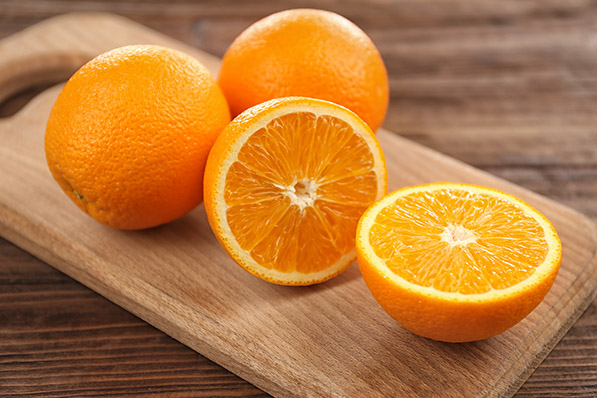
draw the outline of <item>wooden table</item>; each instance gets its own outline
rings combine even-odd
[[[322,0],[305,4],[333,10],[353,20],[369,34],[379,48],[389,70],[392,97],[385,128],[580,210],[597,222],[597,5],[588,1],[424,1],[337,2]],[[267,395],[83,286],[0,238],[0,394],[46,397],[124,395],[262,397]],[[108,11],[121,14],[220,57],[236,35],[255,20],[276,11],[297,6],[295,1],[222,2],[165,0],[143,3],[135,1],[66,1],[0,0],[0,39],[53,15],[73,11]],[[519,391],[515,397],[597,396],[597,304],[596,300]],[[18,95],[0,107],[0,117],[13,113],[42,87]]]

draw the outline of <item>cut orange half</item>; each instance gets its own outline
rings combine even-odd
[[[342,272],[356,259],[354,240],[358,220],[367,207],[387,192],[387,172],[383,154],[375,135],[361,119],[348,109],[326,101],[297,97],[287,97],[269,101],[245,111],[231,122],[220,135],[210,153],[205,171],[204,200],[209,223],[220,243],[235,261],[246,270],[264,280],[282,285],[307,285],[325,281]]]
[[[359,265],[364,279],[375,298],[388,313],[405,327],[415,333],[425,337],[448,342],[460,342],[484,339],[502,333],[520,321],[540,303],[554,282],[561,261],[561,243],[555,230],[549,221],[531,206],[511,195],[490,188],[454,183],[436,183],[401,189],[391,193],[371,206],[363,215],[358,226],[356,242]]]

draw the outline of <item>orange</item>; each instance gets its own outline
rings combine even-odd
[[[400,189],[389,194],[369,208],[363,215],[358,226],[356,242],[359,265],[364,279],[375,298],[391,316],[412,332],[432,339],[449,342],[464,342],[484,339],[502,333],[520,321],[542,301],[555,280],[561,260],[561,243],[554,228],[546,218],[526,203],[508,194],[490,188],[454,183],[436,183]]]
[[[286,285],[307,285],[325,281],[344,271],[356,258],[354,240],[357,223],[364,210],[387,191],[387,172],[383,154],[375,135],[365,123],[348,109],[326,101],[297,97],[287,97],[269,101],[243,112],[226,127],[214,145],[208,159],[205,175],[205,207],[210,225],[222,246],[238,264],[251,273],[269,282]]]
[[[288,96],[303,96],[327,100],[347,107],[358,115],[375,131],[383,122],[388,105],[389,93],[387,73],[382,58],[370,38],[353,23],[341,16],[331,12],[311,9],[294,9],[273,14],[253,24],[236,38],[225,54],[219,75],[219,82],[229,102],[232,114],[236,115],[248,108],[270,99]]]
[[[209,150],[220,132],[231,119],[225,98],[215,81],[206,68],[192,57],[181,52],[157,46],[139,45],[118,48],[98,56],[79,69],[64,86],[52,109],[46,128],[45,149],[48,166],[53,176],[70,199],[81,209],[103,224],[119,229],[141,229],[163,224],[180,217],[202,202],[203,173]]]

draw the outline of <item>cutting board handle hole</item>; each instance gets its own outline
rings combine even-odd
[[[75,53],[66,51],[62,52],[49,53],[33,49],[27,49],[22,53],[18,54],[12,53],[6,57],[0,58],[0,118],[5,118],[13,115],[21,109],[37,94],[43,90],[58,83],[66,81],[76,70],[93,57],[93,53],[79,52]]]
[[[56,84],[61,82],[61,80],[55,82],[38,84],[20,91],[12,95],[0,103],[0,119],[10,118],[22,109],[37,95]]]

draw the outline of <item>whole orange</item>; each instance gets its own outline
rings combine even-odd
[[[209,151],[219,133],[230,120],[229,110],[224,96],[214,79],[202,64],[187,54],[160,46],[138,45],[114,49],[95,58],[78,70],[66,84],[54,104],[46,127],[45,148],[47,162],[52,175],[75,204],[98,221],[111,227],[122,229],[142,229],[166,223],[182,216],[202,202],[203,173]]]
[[[270,99],[289,96],[301,96],[327,100],[347,107],[358,115],[375,131],[382,124],[388,105],[389,93],[387,73],[382,58],[370,38],[357,26],[342,16],[327,11],[308,9],[294,9],[273,14],[253,24],[236,38],[225,54],[219,75],[219,81],[234,116],[251,107]]]

